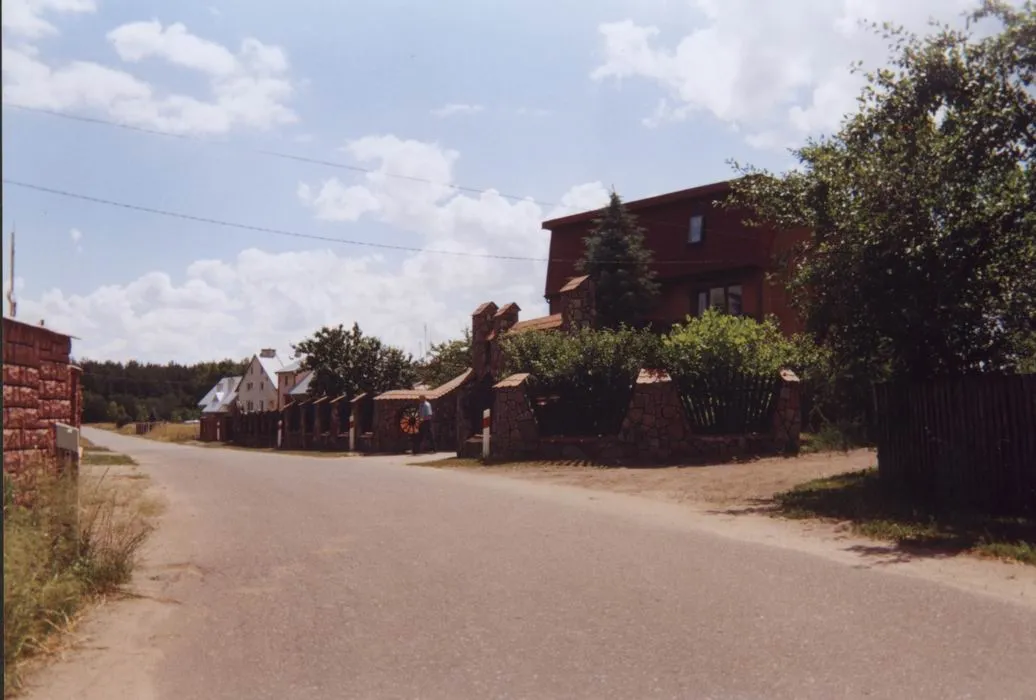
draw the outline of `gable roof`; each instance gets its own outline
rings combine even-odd
[[[220,380],[206,395],[198,405],[202,408],[202,413],[219,413],[227,411],[231,405],[237,398],[237,392],[243,377],[226,377]]]
[[[276,385],[277,381],[277,372],[284,368],[284,364],[278,356],[266,357],[257,354],[252,357],[257,361],[269,379]]]
[[[311,370],[306,370],[301,376],[293,388],[288,392],[289,396],[296,397],[308,395],[310,386],[314,377],[314,372]]]
[[[278,370],[277,371],[278,374],[298,371],[301,367],[302,362],[301,359],[295,359],[290,362]]]

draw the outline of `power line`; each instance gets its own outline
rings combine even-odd
[[[377,174],[397,179],[450,188],[456,190],[482,195],[487,189],[441,182],[424,178],[395,173],[385,173],[372,169],[331,160],[316,158],[278,151],[239,146],[226,142],[216,141],[195,136],[131,125],[101,118],[76,115],[58,111],[20,105],[9,102],[3,102],[4,106],[24,111],[42,114],[78,122],[119,128],[141,133],[198,142],[209,145],[217,145],[282,159],[318,165],[365,174]],[[545,207],[555,207],[560,205],[535,200],[533,198],[496,192],[501,198],[517,201],[526,201]]]
[[[534,257],[419,248],[415,247],[332,237],[237,222],[116,201],[55,188],[3,178],[3,184],[63,197],[135,211],[224,227],[318,241],[405,252],[456,256],[461,257],[526,262],[577,263],[578,259],[552,258],[538,258]],[[656,260],[653,264],[698,265],[725,264],[729,261],[709,260]],[[616,260],[603,262],[623,263],[628,261]]]
[[[42,114],[62,119],[84,123],[111,127],[141,133],[224,147],[292,161],[324,166],[364,174],[378,174],[386,177],[422,183],[480,195],[485,193],[488,189],[442,182],[420,177],[388,172],[383,173],[377,170],[335,161],[266,149],[251,148],[191,135],[137,126],[97,117],[90,117],[36,107],[30,107],[9,102],[3,102],[3,106],[27,112]],[[545,208],[561,208],[559,203],[546,202],[529,197],[496,192],[501,198],[516,201],[532,203]],[[657,227],[664,227],[686,230],[686,226],[682,224],[637,216],[637,221]],[[756,238],[752,234],[730,231],[724,235],[747,238]]]

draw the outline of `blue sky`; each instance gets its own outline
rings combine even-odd
[[[882,63],[882,43],[856,28],[857,19],[895,20],[920,29],[929,15],[952,21],[974,3],[958,0],[916,0],[907,7],[885,0],[735,0],[600,0],[596,2],[331,2],[191,1],[7,0],[3,3],[3,178],[148,207],[323,236],[414,247],[415,252],[393,252],[212,226],[4,186],[3,232],[16,224],[18,317],[74,333],[79,358],[186,362],[247,355],[266,345],[283,351],[324,323],[355,322],[417,354],[426,332],[433,342],[458,335],[478,302],[518,300],[525,318],[541,315],[544,264],[440,255],[441,250],[545,258],[547,236],[538,223],[549,216],[598,206],[612,185],[628,200],[728,178],[730,157],[779,170],[792,164],[786,148],[835,127],[860,87],[846,69],[851,59]],[[101,119],[186,136],[173,138],[63,119],[17,106]],[[264,149],[369,168],[370,174],[270,157]],[[4,243],[4,286],[9,284],[7,247]]]

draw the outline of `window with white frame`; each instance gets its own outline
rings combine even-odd
[[[725,286],[717,286],[699,290],[696,295],[696,314],[700,315],[710,308],[717,308],[732,315],[741,315],[743,311],[743,294],[741,285],[727,285]]]
[[[690,216],[688,234],[688,243],[693,244],[701,243],[703,241],[704,227],[704,215],[698,214]]]

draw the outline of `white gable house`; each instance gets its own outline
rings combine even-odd
[[[278,380],[277,373],[283,368],[284,364],[273,349],[263,349],[257,354],[253,356],[246,369],[238,387],[237,403],[240,410],[245,413],[278,410]]]

